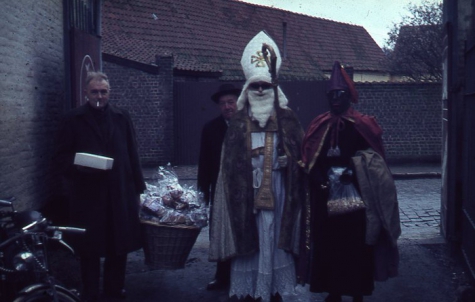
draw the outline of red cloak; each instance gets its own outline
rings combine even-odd
[[[385,158],[385,154],[382,139],[382,130],[381,128],[373,116],[365,115],[350,107],[346,112],[340,115],[334,115],[330,112],[327,112],[316,117],[310,124],[304,136],[302,147],[302,165],[308,173],[311,170],[317,159],[320,154],[323,144],[327,135],[331,133],[331,126],[337,124],[342,118],[353,123],[355,128],[375,151]]]

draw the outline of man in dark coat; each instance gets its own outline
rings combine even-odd
[[[335,62],[329,84],[327,95],[330,107],[330,111],[316,117],[311,123],[303,139],[302,152],[302,164],[309,176],[309,189],[311,205],[311,232],[305,243],[306,248],[311,247],[310,257],[303,257],[299,259],[310,259],[310,276],[307,281],[310,285],[310,292],[329,292],[326,302],[337,302],[342,301],[342,295],[352,296],[354,302],[363,301],[363,295],[371,295],[374,288],[374,249],[372,245],[367,244],[365,239],[367,224],[365,209],[361,209],[350,213],[333,216],[328,215],[327,202],[329,195],[329,182],[328,171],[333,167],[340,167],[353,169],[352,160],[358,151],[370,148],[384,158],[384,150],[382,142],[382,131],[374,117],[362,114],[351,107],[351,102],[357,103],[357,94],[352,81],[341,66],[339,62]],[[300,271],[300,275],[306,278],[307,272]],[[357,187],[357,180],[352,177],[352,183]]]
[[[86,103],[68,113],[60,126],[58,137],[58,146],[54,161],[61,169],[65,182],[70,211],[70,221],[73,226],[85,228],[87,232],[76,241],[76,249],[80,256],[84,295],[87,301],[95,301],[99,300],[100,258],[104,257],[103,289],[106,297],[122,297],[126,294],[124,288],[127,253],[141,248],[140,223],[138,214],[140,195],[145,189],[137,148],[135,132],[130,116],[126,111],[108,103],[110,88],[107,76],[99,72],[88,73],[85,85]],[[73,164],[77,152],[105,156],[113,159],[112,169],[102,170]]]
[[[211,205],[213,204],[215,189],[220,166],[221,153],[221,149],[229,121],[237,109],[236,102],[241,90],[237,88],[232,84],[223,84],[217,89],[219,90],[210,97],[218,105],[221,114],[219,116],[205,124],[202,130],[198,170],[197,186],[199,191],[203,192],[205,202]],[[217,267],[215,277],[207,286],[207,290],[213,290],[225,288],[229,285],[230,271],[230,261],[219,261]]]

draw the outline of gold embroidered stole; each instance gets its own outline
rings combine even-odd
[[[274,135],[277,131],[277,124],[274,117],[271,117],[268,122],[265,128],[261,128],[254,122],[251,123],[251,132],[265,132],[265,143],[264,147],[259,148],[252,150],[252,156],[264,155],[263,172],[263,178],[259,189],[254,199],[254,208],[259,209],[271,210],[274,209],[274,194],[272,188],[272,171],[273,163],[274,141]]]

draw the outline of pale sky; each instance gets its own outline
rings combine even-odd
[[[240,1],[283,9],[308,15],[360,26],[364,27],[380,47],[383,47],[388,37],[387,34],[393,26],[393,24],[401,21],[401,16],[409,14],[407,7],[410,3],[419,5],[425,0],[240,0]],[[428,0],[429,2],[440,3],[442,0]]]

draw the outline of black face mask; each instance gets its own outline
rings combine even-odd
[[[327,98],[329,102],[330,110],[333,114],[338,115],[339,115],[347,111],[350,106],[350,95],[349,91],[345,90],[332,90],[327,93]]]

